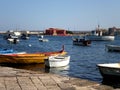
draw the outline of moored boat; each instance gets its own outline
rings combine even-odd
[[[52,56],[57,55],[65,55],[67,52],[64,51],[64,46],[63,49],[59,51],[49,52],[44,52],[30,53],[18,54],[20,53],[8,54],[4,55],[6,54],[0,54],[0,63],[12,63],[21,64],[25,64],[40,63],[44,63],[44,60],[48,58],[49,56],[54,55]]]
[[[45,59],[45,66],[50,67],[60,67],[67,66],[69,64],[70,60],[70,56],[66,55],[60,55],[56,56],[51,56],[47,59]]]
[[[106,50],[109,51],[115,51],[120,52],[120,46],[118,45],[105,45]]]
[[[49,41],[46,37],[45,39],[43,35],[41,35],[39,39],[39,41],[44,42],[48,42]]]
[[[19,52],[15,50],[11,49],[0,49],[0,54],[6,55],[9,54],[25,54],[27,52]]]
[[[96,41],[112,41],[116,38],[114,37],[116,36],[112,35],[103,34],[103,31],[99,29],[99,24],[98,27],[96,30],[91,31],[91,34],[89,35],[87,35],[87,37],[89,40]]]
[[[29,39],[29,35],[25,34],[22,34],[21,37],[21,39],[25,40]]]
[[[48,42],[50,40],[43,38],[39,38],[39,41],[44,42]]]
[[[86,37],[93,41],[113,41],[115,37],[113,36],[99,36],[93,35],[89,35]]]
[[[20,41],[18,37],[18,36],[13,35],[9,35],[9,37],[5,39],[8,41],[8,42],[16,44],[17,43]]]
[[[9,38],[6,40],[10,43],[14,43],[15,44],[19,42],[19,39],[15,38]]]
[[[91,44],[91,40],[87,39],[84,35],[84,37],[73,38],[73,43],[74,45],[87,46]]]
[[[119,78],[120,80],[120,63],[108,63],[106,64],[97,64],[98,67],[100,72],[103,77],[103,78],[108,79],[114,79]]]

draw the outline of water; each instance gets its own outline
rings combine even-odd
[[[120,53],[112,52],[107,52],[105,49],[105,45],[108,44],[114,44],[112,43],[120,44],[120,41],[118,36],[114,41],[93,41],[91,45],[91,46],[86,47],[84,46],[77,46],[72,44],[72,37],[70,36],[45,36],[45,38],[49,39],[49,42],[39,42],[38,37],[36,36],[30,36],[30,39],[28,40],[19,40],[21,41],[17,44],[11,44],[7,42],[3,38],[3,36],[0,36],[0,44],[1,48],[12,48],[18,51],[36,52],[54,51],[61,50],[63,44],[65,47],[65,49],[71,57],[70,62],[70,63],[68,66],[59,68],[49,68],[51,69],[45,68],[43,64],[32,65],[22,66],[16,67],[19,68],[28,69],[36,71],[43,71],[51,73],[54,73],[62,75],[69,76],[86,79],[99,82],[102,82],[102,77],[99,72],[98,67],[95,65],[102,63],[109,63],[120,62]]]

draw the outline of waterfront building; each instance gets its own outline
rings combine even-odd
[[[50,29],[46,29],[45,32],[46,35],[53,35],[64,36],[68,35],[66,34],[66,30],[57,28],[48,28]]]
[[[108,31],[109,35],[112,35],[110,34],[114,35],[114,33],[115,33],[117,28],[115,27],[111,27],[113,28],[109,28]]]
[[[109,31],[109,33],[111,33],[115,35],[120,35],[120,28],[113,27],[108,29]]]

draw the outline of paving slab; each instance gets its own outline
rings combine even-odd
[[[17,69],[8,67],[4,67],[0,66],[0,90],[119,90],[119,88],[115,89],[112,87],[100,84],[100,83],[95,82],[83,79],[76,78],[72,77],[57,75],[58,74],[52,74],[40,72],[31,71],[29,70]]]

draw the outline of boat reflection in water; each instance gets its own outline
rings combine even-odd
[[[120,80],[118,79],[114,80],[116,79],[112,80],[114,79],[111,80],[109,77],[109,80],[104,78],[103,79],[102,84],[106,85],[111,86],[114,88],[120,88]]]
[[[45,72],[45,65],[43,64],[0,64],[0,66],[10,67],[20,69],[30,70],[35,71],[41,72]]]
[[[45,72],[48,73],[52,73],[62,75],[68,75],[69,71],[68,71],[69,69],[69,65],[66,65],[68,66],[54,68],[45,67]]]
[[[54,68],[45,67],[45,65],[43,64],[0,64],[0,66],[10,67],[19,69],[23,69],[27,70],[36,71],[42,73],[51,73],[64,75],[68,75],[69,65],[64,67]]]

